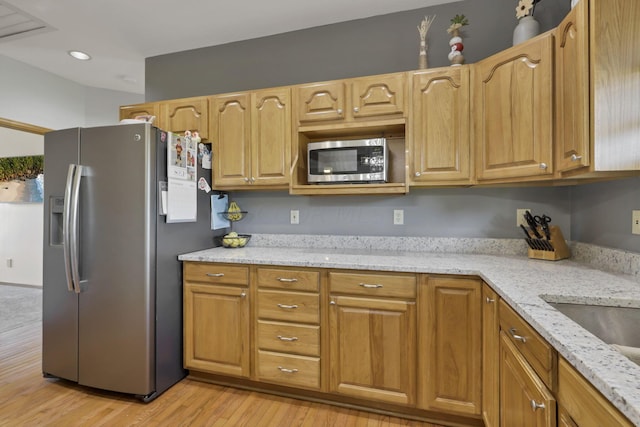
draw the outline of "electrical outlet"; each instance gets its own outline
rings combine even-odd
[[[516,226],[518,227],[521,225],[528,226],[528,224],[525,219],[524,216],[526,212],[531,212],[531,209],[517,209],[516,214],[517,219]]]
[[[393,224],[396,225],[403,225],[404,223],[404,210],[400,209],[395,209],[393,213]]]
[[[299,224],[299,210],[291,210],[290,213],[290,224],[295,225]]]
[[[640,210],[633,210],[632,213],[632,234],[640,234]]]

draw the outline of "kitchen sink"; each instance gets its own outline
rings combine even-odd
[[[640,348],[640,308],[618,307],[584,304],[562,303],[555,303],[549,302],[550,305],[608,344],[612,344]]]

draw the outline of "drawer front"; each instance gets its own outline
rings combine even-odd
[[[320,356],[320,339],[319,326],[315,325],[305,325],[275,322],[262,321],[258,321],[258,345],[261,350],[268,350],[285,353],[290,353],[311,356]]]
[[[249,269],[245,266],[237,266],[223,265],[214,263],[184,262],[184,281],[218,284],[244,285],[248,285],[249,275]]]
[[[557,363],[557,355],[555,351],[545,339],[541,336],[506,303],[501,300],[499,306],[500,327],[525,358],[530,365],[543,381],[550,389],[555,390],[555,375]]]
[[[280,289],[287,290],[319,292],[319,273],[314,271],[301,271],[284,269],[262,268],[258,268],[257,273],[259,287]]]
[[[258,378],[261,381],[273,382],[289,386],[293,386],[316,390],[320,388],[320,359],[316,357],[312,357],[289,355],[265,351],[259,351],[257,364]]]
[[[319,321],[319,296],[314,294],[295,292],[260,290],[258,292],[258,318],[263,319],[280,320],[299,323],[312,323],[317,324]]]
[[[355,273],[329,272],[330,293],[344,293],[349,294],[412,299],[416,297],[416,275],[371,274],[363,273]]]

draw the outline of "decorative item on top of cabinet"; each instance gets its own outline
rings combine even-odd
[[[209,138],[208,111],[208,102],[207,97],[196,97],[192,98],[186,98],[160,102],[161,112],[161,121],[163,130],[169,131],[175,133],[183,134],[187,131],[198,131],[200,137],[205,140]]]
[[[513,44],[514,46],[527,40],[539,34],[540,25],[534,16],[535,6],[540,0],[519,0],[518,6],[516,8],[516,17],[518,21],[513,34]]]
[[[412,75],[413,82],[411,130],[414,134],[409,139],[412,143],[409,177],[410,185],[458,185],[471,184],[469,103],[470,99],[469,66],[451,68],[443,68],[417,72]]]
[[[415,404],[416,328],[416,276],[408,274],[341,272],[329,271],[329,336],[330,350],[329,367],[330,373],[329,392],[355,397],[409,406]]]
[[[249,270],[247,266],[225,265],[210,263],[184,262],[184,362],[185,368],[203,372],[245,377],[250,377],[250,316],[248,296],[249,290]]]
[[[418,329],[420,333],[418,339],[418,407],[423,409],[475,416],[481,415],[482,375],[481,368],[482,364],[482,306],[481,302],[482,290],[482,280],[475,278],[421,275],[418,296],[419,311],[418,318]]]
[[[285,188],[289,186],[291,156],[291,118],[290,89],[286,87],[215,96],[211,98],[211,124],[213,144],[213,189],[246,189],[254,187]]]
[[[447,31],[452,37],[449,42],[450,50],[448,58],[452,66],[458,66],[463,64],[465,60],[462,52],[464,48],[461,35],[461,28],[466,25],[468,25],[468,19],[463,15],[457,15],[451,19],[451,24]]]
[[[427,33],[432,23],[435,19],[436,15],[431,16],[425,16],[418,28],[420,39],[419,62],[418,69],[424,69],[428,68],[427,54],[428,46],[426,40]]]
[[[633,42],[640,39],[640,2],[632,0],[614,0],[606,1],[580,0],[556,29],[556,146],[557,168],[564,177],[578,178],[609,177],[637,175],[640,170],[640,106],[635,95],[640,93],[640,81],[637,71],[640,60],[640,50],[629,48]]]
[[[479,181],[510,182],[549,179],[553,177],[553,36],[550,31],[540,36],[498,53],[475,64],[472,70],[474,140],[476,145],[476,176]]]

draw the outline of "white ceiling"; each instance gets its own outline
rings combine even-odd
[[[453,0],[239,0],[232,1],[208,0],[0,0],[0,12],[16,8],[47,25],[47,29],[0,39],[0,54],[31,65],[87,86],[144,94],[144,58],[153,56],[254,38],[323,25],[457,1]],[[90,54],[93,60],[83,62],[73,59],[66,53],[70,50],[80,50]],[[2,13],[0,13],[0,30],[2,26]]]

